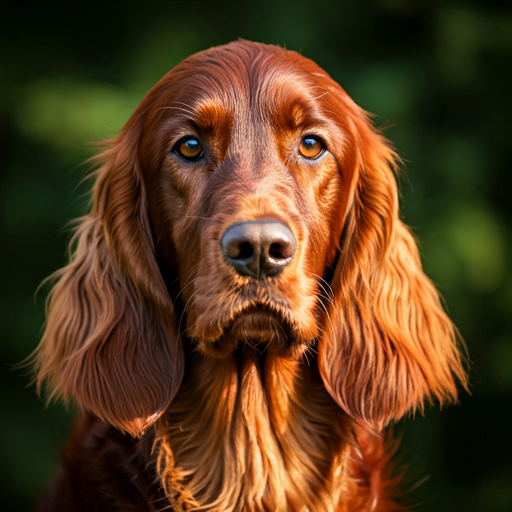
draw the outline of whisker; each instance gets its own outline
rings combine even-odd
[[[331,320],[329,313],[322,301],[319,301],[326,314],[328,320],[331,328],[331,333],[333,337],[334,339],[335,337],[335,332],[334,327]]]
[[[308,349],[307,351],[312,353],[316,355],[318,355],[318,351],[315,347],[315,344],[311,343],[308,347]]]
[[[164,106],[162,107],[161,107],[157,110],[167,109],[178,110],[184,112],[189,115],[191,115],[194,113],[192,112],[187,110],[179,107],[168,106]]]
[[[193,112],[188,112],[187,110],[177,107],[161,107],[157,110],[167,109],[176,110],[180,111],[184,113],[183,116],[186,119],[193,121],[195,120],[195,117]]]
[[[318,283],[322,288],[327,295],[331,297],[331,300],[334,296],[334,293],[331,286],[330,285],[326,280],[319,276],[313,273],[312,272],[312,276],[316,277],[319,281]],[[328,290],[322,285],[322,281],[327,286]]]
[[[182,105],[188,108],[192,111],[194,111],[194,108],[190,105],[183,102],[178,101],[174,101],[173,104]]]
[[[325,295],[323,294],[319,291],[317,291],[316,294],[316,296],[321,298],[328,302],[332,305],[333,305],[333,303],[331,299]]]
[[[191,279],[179,292],[175,298],[173,302],[173,307],[175,306],[176,302],[181,294],[187,287],[194,283],[194,279]],[[172,284],[176,283],[177,279]]]
[[[274,339],[276,333],[273,330],[271,337],[267,343],[265,347],[262,352],[262,354],[266,351],[271,344]]]
[[[192,299],[197,295],[195,291],[188,300],[186,304],[180,317],[180,318],[177,331],[179,336],[181,337],[181,324],[186,311],[189,304]]]
[[[197,216],[189,215],[191,216],[186,216],[185,219],[195,219],[210,220],[214,220],[216,219],[209,217]]]
[[[324,294],[318,292],[315,294],[319,297],[320,297],[329,303],[333,306],[334,306],[333,300],[334,296],[332,289],[328,283],[322,278],[316,274],[312,273],[311,275],[319,280],[317,282],[318,285],[324,293]],[[322,283],[322,280],[328,288],[328,291]]]
[[[194,327],[192,326],[189,327],[181,332],[180,335],[183,336]]]

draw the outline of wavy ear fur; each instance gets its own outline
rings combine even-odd
[[[424,400],[455,401],[457,396],[456,379],[467,387],[467,379],[457,344],[457,332],[443,309],[436,289],[423,272],[417,247],[412,235],[399,219],[397,189],[394,172],[396,156],[382,135],[375,131],[362,111],[358,110],[354,117],[352,138],[357,149],[353,199],[346,216],[340,257],[333,279],[334,298],[323,338],[319,343],[319,364],[322,377],[329,392],[343,409],[361,423],[374,430],[380,430],[390,421],[398,419],[410,411],[423,410]]]
[[[41,343],[35,353],[36,378],[39,390],[46,381],[50,389],[50,397],[62,397],[66,402],[74,398],[81,407],[92,411],[105,421],[133,435],[140,435],[165,409],[177,391],[183,375],[183,354],[178,341],[171,301],[156,261],[147,210],[146,196],[137,158],[139,131],[133,117],[118,137],[106,143],[110,146],[98,159],[101,166],[97,172],[92,212],[83,219],[72,241],[75,250],[68,265],[56,274],[58,280],[47,301],[47,324]]]

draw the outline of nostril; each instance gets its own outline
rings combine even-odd
[[[293,253],[290,244],[284,243],[272,243],[269,248],[269,256],[276,260],[285,259],[289,258]]]
[[[233,258],[240,259],[246,259],[251,258],[254,252],[254,250],[252,246],[249,242],[244,242],[239,245],[239,253],[238,255],[233,257]]]
[[[227,258],[239,260],[250,258],[254,252],[253,248],[249,242],[242,242],[236,239],[230,241],[225,245],[223,249],[225,254]]]

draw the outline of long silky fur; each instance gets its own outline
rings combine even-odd
[[[110,147],[97,160],[103,164],[97,172],[93,208],[90,214],[82,219],[70,245],[71,262],[54,276],[57,282],[47,300],[47,323],[41,343],[33,356],[39,391],[46,382],[50,390],[49,398],[61,397],[67,402],[73,399],[84,409],[92,411],[107,422],[134,435],[142,434],[165,409],[177,390],[183,374],[182,351],[177,342],[171,303],[152,253],[144,194],[139,190],[143,186],[124,135],[107,143]]]
[[[384,426],[410,412],[423,411],[425,399],[452,402],[457,400],[457,380],[466,387],[467,379],[461,352],[463,345],[453,324],[444,311],[437,291],[423,271],[417,246],[409,230],[399,219],[397,189],[394,174],[396,155],[383,138],[359,115],[358,135],[361,139],[358,171],[360,176],[352,208],[347,219],[347,233],[333,281],[335,292],[330,317],[333,329],[327,329],[319,347],[319,367],[329,392],[345,411],[374,431],[381,431]]]
[[[187,510],[259,511],[274,510],[331,510],[343,493],[343,478],[348,468],[348,454],[344,445],[349,436],[348,424],[333,400],[326,392],[318,375],[301,361],[282,359],[268,355],[262,368],[258,367],[259,352],[246,348],[239,366],[233,358],[217,361],[215,372],[207,371],[211,362],[203,356],[195,357],[190,374],[165,415],[157,424],[159,464],[164,483],[178,508],[183,506]]]

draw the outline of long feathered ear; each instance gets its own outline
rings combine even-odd
[[[40,345],[35,353],[38,390],[47,381],[51,397],[62,397],[66,401],[74,398],[82,408],[90,410],[104,420],[133,435],[140,435],[165,410],[180,385],[184,366],[182,349],[178,342],[172,303],[156,262],[143,182],[137,156],[139,133],[134,115],[119,137],[109,142],[109,147],[98,159],[101,165],[97,173],[92,212],[83,218],[72,242],[74,250],[69,264],[57,273],[58,280],[48,299],[46,328]]]
[[[319,368],[327,390],[345,411],[368,428],[379,430],[392,420],[396,420],[410,411],[423,410],[425,400],[454,401],[457,396],[457,380],[467,387],[467,379],[457,344],[457,332],[442,307],[436,289],[423,272],[417,247],[412,235],[399,219],[397,189],[394,172],[396,156],[383,137],[371,126],[364,113],[358,110],[350,124],[352,142],[356,149],[351,158],[354,168],[349,175],[354,178],[351,205],[343,205],[347,210],[338,263],[332,281],[334,296],[323,338],[319,342]]]

